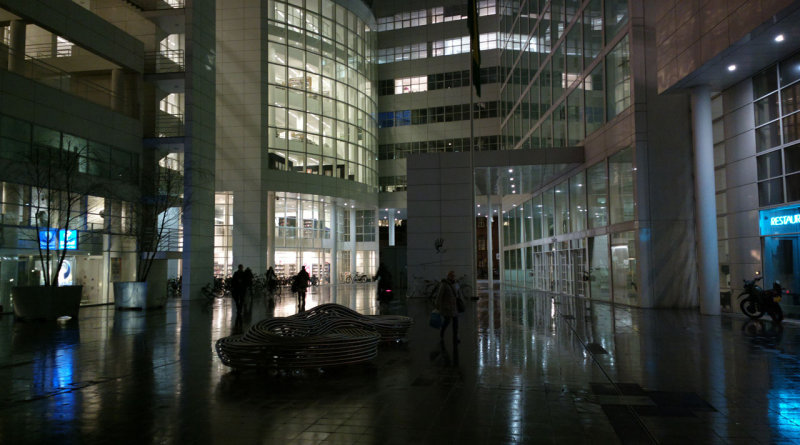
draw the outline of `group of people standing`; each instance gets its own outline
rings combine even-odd
[[[254,277],[252,271],[249,267],[245,269],[243,265],[239,264],[237,270],[231,278],[230,286],[231,294],[236,306],[237,315],[241,315],[246,305],[246,298],[248,294],[252,292]],[[298,274],[293,277],[292,282],[292,292],[298,294],[298,307],[299,311],[305,311],[305,298],[311,279],[304,265]],[[267,270],[265,277],[266,279],[267,290],[271,295],[276,291],[278,284],[278,279],[272,267]]]

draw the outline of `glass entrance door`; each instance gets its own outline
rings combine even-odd
[[[800,235],[792,236],[768,236],[764,238],[764,264],[765,280],[763,284],[764,287],[770,287],[775,280],[780,281],[783,287],[788,289],[795,294],[800,290]],[[783,304],[790,303],[786,300]]]

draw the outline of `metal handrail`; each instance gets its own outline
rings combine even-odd
[[[145,52],[145,71],[148,73],[164,73],[181,72],[185,71],[185,50],[159,50],[161,51]]]
[[[185,7],[185,0],[124,0],[143,11],[174,9],[181,9]]]
[[[25,50],[26,56],[35,59],[58,57],[68,57],[72,56],[73,45],[65,46],[55,45],[48,43],[44,43],[42,44],[26,44]]]
[[[155,119],[155,129],[156,137],[162,138],[169,137],[181,137],[185,135],[184,114],[169,114],[158,111]]]

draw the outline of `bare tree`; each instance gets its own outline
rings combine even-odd
[[[173,242],[178,242],[173,229],[179,226],[182,213],[181,208],[183,201],[183,176],[178,163],[173,158],[165,157],[158,162],[153,169],[145,169],[143,176],[145,190],[140,201],[134,209],[137,227],[136,233],[138,241],[137,264],[137,281],[146,281],[153,264],[159,253],[169,250]]]
[[[90,176],[81,173],[81,164],[87,161],[88,146],[69,146],[64,148],[34,145],[31,149],[27,162],[27,180],[31,185],[31,206],[34,232],[33,241],[37,244],[39,261],[42,268],[45,286],[58,286],[59,275],[68,250],[76,249],[78,231],[88,210],[82,205],[85,196],[92,190],[99,189],[100,185],[91,183]]]

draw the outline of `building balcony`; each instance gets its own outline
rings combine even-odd
[[[71,57],[71,52],[67,55],[61,56],[52,52],[52,47],[48,45],[33,49],[32,53],[26,53],[23,58],[14,57],[14,51],[6,45],[0,43],[0,68],[59,90],[122,113],[138,120],[138,109],[132,106],[128,97],[124,94],[118,95],[107,87],[84,78],[85,73],[72,73],[64,70],[35,56],[40,55],[49,61],[54,60],[58,57]],[[104,71],[92,71],[92,79],[106,79],[111,82],[111,69]]]

